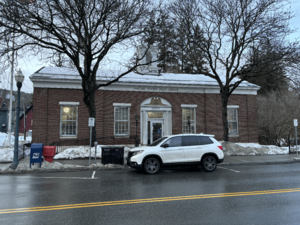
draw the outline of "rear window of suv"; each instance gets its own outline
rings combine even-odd
[[[201,145],[203,145],[212,144],[213,142],[209,137],[205,136],[201,136],[199,137]]]
[[[198,138],[198,136],[184,136],[182,137],[183,141],[183,146],[189,146],[200,145]]]

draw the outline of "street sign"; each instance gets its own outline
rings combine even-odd
[[[294,119],[294,126],[297,127],[298,125],[298,120],[296,119]]]
[[[89,118],[89,125],[90,127],[94,127],[95,125],[95,118]]]

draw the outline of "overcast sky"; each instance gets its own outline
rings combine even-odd
[[[29,76],[38,70],[42,67],[47,65],[33,59],[25,62],[19,62],[22,71],[25,76],[25,78],[21,91],[23,91],[29,93],[33,93],[33,87],[32,83],[29,78]],[[300,0],[291,0],[291,9],[294,11],[295,15],[291,22],[291,26],[292,28],[296,28],[299,30],[291,36],[291,39],[300,38]],[[9,82],[2,82],[1,88],[4,88],[9,90],[10,88]],[[14,86],[14,90],[17,90],[15,83],[12,85]]]

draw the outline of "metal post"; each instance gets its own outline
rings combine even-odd
[[[26,108],[24,103],[23,107],[24,105],[24,141],[26,141]]]
[[[95,164],[97,164],[96,158],[97,156],[97,148],[98,142],[94,142],[95,150]]]
[[[92,126],[90,126],[90,146],[89,159],[89,167],[91,164],[91,152],[92,138]]]
[[[15,170],[17,167],[19,162],[18,161],[18,148],[19,130],[19,120],[20,102],[20,90],[22,86],[22,82],[17,82],[18,92],[17,106],[16,123],[15,143],[14,146],[14,156],[13,161],[10,167],[11,169]]]
[[[297,142],[297,126],[295,126],[295,130],[296,140],[296,147],[297,155],[298,155]]]
[[[13,80],[14,64],[14,38],[15,34],[13,31],[13,39],[12,37],[13,43],[12,57],[11,66],[11,78],[10,82],[11,80],[10,89],[10,100],[9,113],[8,130],[8,145],[11,146],[11,138],[12,122],[12,103],[13,87]],[[15,25],[14,26],[15,28]]]

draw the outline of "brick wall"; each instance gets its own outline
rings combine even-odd
[[[113,103],[131,103],[130,112],[130,135],[134,137],[136,130],[135,115],[140,115],[140,105],[146,99],[152,97],[160,97],[165,99],[172,104],[172,133],[177,134],[182,133],[182,111],[181,104],[197,104],[196,113],[196,133],[216,134],[216,139],[220,141],[223,139],[223,134],[221,102],[221,97],[217,94],[184,93],[146,92],[114,91],[108,91],[98,90],[95,95],[96,103],[96,125],[97,137],[114,136],[114,110]],[[77,139],[82,139],[89,138],[88,116],[88,111],[82,100],[83,96],[82,90],[72,89],[50,89],[34,88],[33,103],[34,107],[33,114],[33,143],[49,143],[60,140],[60,101],[73,102],[79,102],[78,111],[78,132]],[[257,113],[256,96],[250,95],[232,95],[229,99],[229,105],[239,105],[238,113],[239,125],[239,137],[229,138],[231,142],[258,142],[257,125]]]

